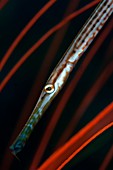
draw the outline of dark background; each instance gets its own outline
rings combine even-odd
[[[53,61],[50,65],[48,70],[45,68],[42,72],[48,72],[45,78],[42,77],[37,80],[37,90],[31,96],[31,100],[28,104],[27,102],[30,92],[36,82],[36,78],[39,73],[49,47],[55,35],[55,33],[46,40],[29,58],[19,69],[7,84],[1,93],[0,110],[1,120],[0,124],[1,134],[1,160],[4,160],[5,151],[12,142],[11,137],[14,131],[17,127],[17,123],[21,114],[27,115],[26,120],[34,107],[42,88],[51,72],[73,39],[95,7],[93,7],[71,21],[70,25]],[[104,69],[105,66],[113,59],[113,55],[108,53],[110,43],[113,38],[113,32],[110,32],[109,36],[105,40],[92,60],[84,74],[65,108],[51,138],[41,162],[42,162],[52,153],[57,142],[66,126],[74,113],[74,111],[81,102],[85,95]],[[24,27],[36,13],[39,9],[40,10],[48,0],[36,0],[32,1],[28,0],[10,0],[0,11],[0,61],[7,50],[16,37]],[[10,70],[18,61],[27,50],[45,33],[52,27],[62,20],[66,9],[70,1],[71,0],[58,0],[35,24],[21,41],[12,54],[0,74],[1,82]],[[64,169],[75,169],[79,170],[86,169],[98,169],[112,144],[113,144],[112,129],[109,129],[97,139],[89,145],[68,164]],[[86,51],[73,71],[61,93],[56,98],[53,103],[49,108],[45,114],[35,129],[28,142],[23,152],[19,156],[21,163],[15,157],[9,169],[24,170],[28,168],[32,161],[34,154],[49,121],[53,111],[55,110],[56,105],[65,91],[66,88],[75,74],[87,53]],[[80,121],[73,134],[77,132],[93,118],[113,100],[113,78],[111,75],[110,77],[98,94],[91,103]],[[84,1],[80,0],[78,3],[77,9],[78,9],[93,1],[90,0]],[[113,167],[112,160],[107,169],[112,169]],[[11,158],[10,152],[8,149],[7,153],[9,156],[6,162]],[[104,28],[109,24],[109,20]],[[92,48],[91,44],[88,50]]]

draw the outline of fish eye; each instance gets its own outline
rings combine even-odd
[[[55,89],[53,85],[51,84],[47,84],[44,88],[45,92],[50,93],[52,93]]]

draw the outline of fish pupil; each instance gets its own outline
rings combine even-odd
[[[51,91],[52,88],[51,87],[47,87],[46,89],[47,91]]]

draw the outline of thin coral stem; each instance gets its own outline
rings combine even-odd
[[[55,0],[50,0],[47,4],[43,5],[45,6],[41,8],[40,11],[39,10],[36,14],[29,22],[23,29],[14,41],[9,48],[1,61],[0,68],[0,70],[2,70],[6,63],[9,58],[15,49],[16,47],[23,38],[31,28],[38,20],[52,5],[57,1]]]
[[[107,167],[110,162],[113,158],[113,145],[112,145],[104,159],[99,169],[99,170],[103,170],[107,169]]]
[[[110,126],[113,126],[113,115],[112,117],[113,111],[113,102],[110,104],[104,109],[91,121],[77,133],[65,144],[59,149],[52,154],[38,169],[41,170],[51,170],[56,169],[66,160],[75,152],[77,152],[77,151],[83,144],[99,131],[110,123]]]
[[[1,11],[3,7],[7,4],[9,0],[1,0],[0,3],[0,9]]]
[[[108,129],[112,127],[113,126],[113,122],[110,123],[101,129],[91,137],[78,148],[74,153],[70,155],[71,156],[67,158],[57,169],[57,170],[61,170],[67,163],[70,163],[68,162],[72,160],[70,159],[72,159],[81,151],[90,143],[96,138]]]

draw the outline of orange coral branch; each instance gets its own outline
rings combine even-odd
[[[113,126],[113,122],[110,123],[104,127],[96,133],[85,142],[76,150],[73,154],[60,165],[57,169],[57,170],[61,170],[70,160],[74,157],[82,150],[90,143],[96,138],[109,128]]]
[[[0,3],[0,10],[7,4],[9,0],[1,0]]]
[[[113,157],[113,145],[112,145],[107,154],[105,157],[105,158],[102,163],[102,164],[99,169],[99,170],[103,170],[107,169],[107,167],[109,163]]]
[[[73,154],[80,152],[82,148],[80,149],[81,145],[82,147],[84,146],[83,144],[95,135],[97,135],[98,131],[102,130],[106,126],[106,128],[109,127],[113,126],[113,115],[112,117],[113,111],[113,102],[110,104],[91,121],[83,128],[76,134],[64,145],[49,157],[42,165],[42,166],[37,169],[40,170],[51,170],[56,169],[66,160]]]
[[[39,10],[36,14],[29,22],[23,29],[14,41],[9,48],[1,61],[0,68],[0,70],[2,70],[5,64],[16,47],[22,39],[30,29],[42,15],[57,1],[55,0],[50,0],[47,4],[43,5],[45,6],[41,8],[40,11]]]

